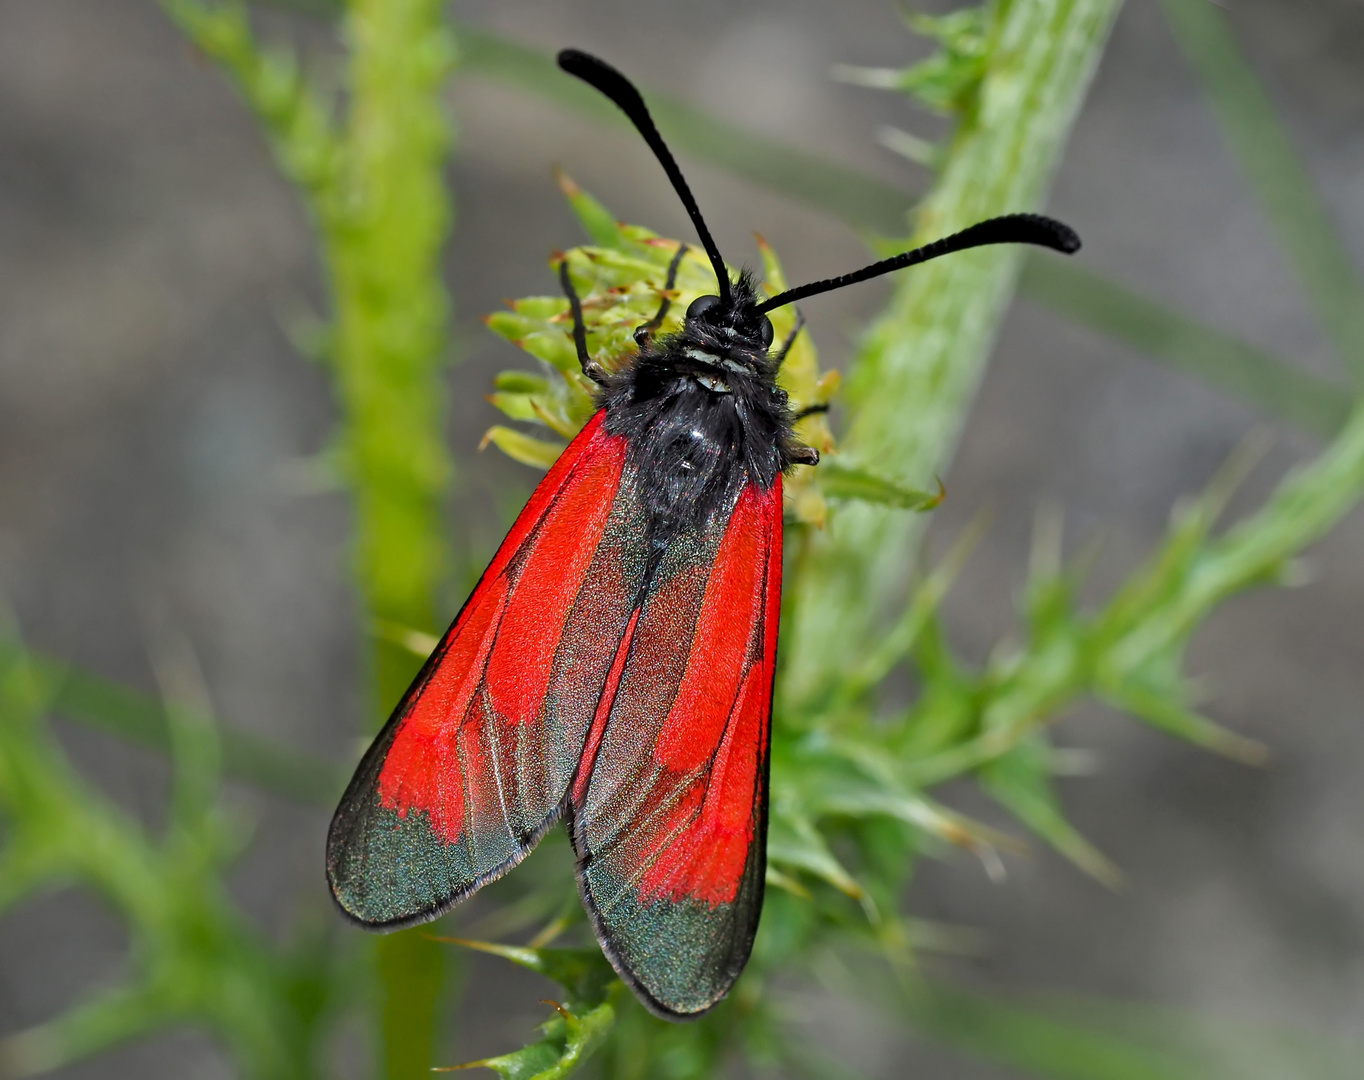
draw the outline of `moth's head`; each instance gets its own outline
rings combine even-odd
[[[774,335],[772,324],[757,308],[756,285],[751,276],[745,273],[730,283],[729,298],[719,295],[703,295],[692,301],[687,310],[682,332],[665,344],[665,366],[672,372],[689,378],[714,393],[729,393],[743,386],[770,386],[775,373],[775,366],[769,354]]]
[[[686,329],[694,333],[712,335],[751,347],[759,347],[765,351],[772,345],[774,331],[770,320],[750,306],[746,309],[733,304],[725,305],[721,297],[714,295],[702,295],[692,302],[686,313]]]
[[[728,301],[720,295],[703,295],[695,299],[688,307],[685,318],[685,331],[689,336],[712,339],[723,344],[765,354],[772,344],[774,333],[770,319],[759,311],[755,283],[746,271],[732,282]]]

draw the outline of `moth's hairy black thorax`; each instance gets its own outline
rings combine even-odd
[[[705,530],[718,515],[727,513],[744,485],[753,482],[766,491],[793,463],[793,415],[784,392],[776,384],[776,365],[755,326],[753,282],[746,275],[734,284],[734,304],[728,309],[717,306],[706,320],[689,318],[681,331],[655,340],[610,378],[599,394],[608,433],[628,439],[628,460],[650,513],[652,539],[659,540],[685,529]]]

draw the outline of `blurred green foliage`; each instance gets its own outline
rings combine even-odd
[[[11,629],[0,642],[0,911],[39,890],[78,885],[100,893],[130,928],[128,976],[40,1026],[0,1039],[0,1076],[39,1074],[169,1024],[201,1024],[217,1037],[246,1077],[325,1076],[337,1029],[370,1015],[377,1074],[396,1079],[428,1074],[446,1005],[447,964],[460,946],[490,952],[542,974],[562,988],[535,1042],[476,1064],[516,1080],[564,1078],[584,1064],[610,1077],[713,1077],[730,1056],[802,1077],[856,1075],[801,1038],[801,986],[863,999],[870,1014],[1033,1076],[1091,1078],[1348,1076],[1350,1054],[1269,1029],[1248,1032],[1113,1003],[1002,1002],[924,979],[915,952],[954,946],[954,933],[903,914],[902,898],[919,860],[958,845],[993,866],[1020,842],[951,811],[932,796],[936,784],[971,777],[1030,833],[1109,885],[1121,872],[1068,823],[1053,785],[1059,762],[1047,725],[1088,695],[1169,733],[1249,763],[1264,750],[1194,710],[1182,662],[1190,636],[1219,603],[1242,590],[1292,580],[1294,558],[1358,502],[1364,489],[1364,416],[1347,390],[1084,270],[1047,257],[991,250],[956,257],[900,276],[888,306],[865,332],[840,401],[847,421],[837,442],[823,413],[805,419],[800,435],[826,452],[825,464],[792,477],[788,507],[792,548],[774,730],[768,900],[753,962],[731,998],[696,1025],[667,1025],[647,1015],[622,988],[585,930],[563,846],[554,842],[494,890],[502,904],[468,933],[503,938],[535,932],[528,944],[443,943],[416,931],[365,941],[326,911],[310,912],[287,943],[271,942],[228,897],[223,874],[249,838],[219,803],[221,777],[329,807],[347,772],[217,725],[185,649],[165,648],[160,701],[26,652]],[[311,215],[332,294],[330,322],[306,344],[333,379],[342,419],[328,461],[350,488],[356,510],[355,583],[364,614],[375,722],[402,690],[437,624],[437,590],[451,571],[440,511],[453,471],[441,429],[448,304],[438,261],[453,219],[442,171],[452,140],[438,97],[458,54],[466,67],[615,122],[610,105],[557,74],[546,56],[469,29],[456,40],[436,0],[359,0],[276,3],[345,19],[348,65],[341,92],[326,91],[291,50],[258,44],[245,5],[207,0],[162,0],[188,38],[226,71],[258,118]],[[938,565],[906,577],[945,469],[1019,273],[1026,294],[1331,441],[1317,458],[1284,478],[1262,507],[1219,533],[1216,523],[1254,448],[1238,453],[1202,496],[1179,508],[1158,550],[1096,611],[1080,607],[1081,568],[1062,566],[1060,522],[1041,517],[1018,643],[975,668],[951,653],[936,612],[980,531],[970,528]],[[934,57],[901,71],[843,71],[844,77],[905,93],[957,119],[951,139],[928,153],[936,178],[912,217],[920,239],[1041,202],[1117,10],[1119,0],[997,0],[942,18],[910,21],[941,45]],[[1358,373],[1364,336],[1359,283],[1218,10],[1200,0],[1163,3],[1349,372]],[[904,247],[910,196],[674,102],[655,101],[660,124],[680,148],[888,237],[872,247]],[[569,339],[562,297],[528,297],[487,321],[534,360],[498,377],[491,401],[509,418],[486,437],[518,461],[545,468],[593,408]],[[591,244],[562,255],[585,302],[591,351],[607,365],[629,354],[631,331],[652,312],[677,241],[625,224],[565,177],[561,182]],[[175,776],[166,828],[155,836],[82,780],[47,727],[55,712],[167,751]],[[797,404],[828,404],[841,391],[802,333],[782,374]],[[715,285],[708,263],[692,254],[681,263],[673,312]],[[885,679],[909,670],[919,690],[908,707],[886,707]],[[767,287],[785,287],[779,259],[764,247]],[[793,311],[773,313],[778,338],[795,328]]]

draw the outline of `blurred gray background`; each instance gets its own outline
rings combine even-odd
[[[186,47],[151,0],[0,0],[0,590],[32,646],[152,691],[149,649],[157,627],[171,626],[194,646],[216,711],[232,723],[337,760],[350,753],[362,724],[356,609],[346,578],[348,506],[339,494],[310,490],[305,460],[325,446],[335,413],[323,375],[292,350],[286,329],[324,300],[305,216],[223,76]],[[1046,851],[1011,860],[1001,885],[965,855],[924,866],[907,901],[912,914],[980,929],[983,955],[935,966],[984,989],[1106,995],[1349,1038],[1364,1016],[1364,521],[1357,513],[1313,554],[1314,584],[1234,601],[1197,636],[1190,667],[1211,685],[1210,715],[1274,748],[1267,769],[1231,764],[1093,707],[1065,719],[1060,741],[1096,752],[1099,770],[1062,788],[1072,820],[1129,874],[1129,888],[1110,893]],[[1098,599],[1156,542],[1174,500],[1199,488],[1258,418],[1202,387],[1023,302],[1010,315],[931,530],[938,552],[985,505],[996,522],[948,604],[953,642],[976,659],[1010,631],[1037,505],[1064,509],[1069,550],[1098,535],[1106,539],[1091,590]],[[1078,125],[1048,208],[1084,235],[1083,260],[1134,287],[1331,376],[1335,363],[1152,0],[1130,0]],[[943,125],[901,98],[831,83],[831,64],[900,65],[927,52],[887,0],[660,3],[656,0],[462,0],[455,16],[549,51],[570,43],[599,52],[652,86],[910,189],[928,178],[874,142],[885,122],[932,137]],[[523,360],[477,321],[506,297],[554,291],[547,254],[581,240],[548,171],[557,161],[624,218],[687,237],[686,219],[643,146],[495,83],[460,77],[448,95],[460,139],[451,172],[458,214],[447,267],[456,307],[457,361],[449,375],[450,441],[461,462],[450,527],[461,552],[488,553],[534,473],[474,447],[496,414],[483,399],[493,373]],[[1355,0],[1231,0],[1226,6],[1352,252],[1364,264],[1364,8]],[[91,896],[70,892],[30,899],[0,922],[0,1033],[46,1019],[88,988],[118,979],[126,945],[118,922]],[[768,237],[797,281],[860,265],[866,253],[847,227],[683,159],[730,260],[756,260],[753,229]],[[302,904],[323,911],[322,813],[238,791],[259,835],[232,882],[246,906],[282,934]],[[877,1075],[970,1078],[1009,1076],[837,1010],[820,1019],[821,1037]],[[458,1045],[464,1058],[516,1047],[543,1013],[541,986],[478,963]],[[92,780],[153,823],[161,817],[166,771],[157,757],[65,724],[60,735]],[[60,1076],[231,1076],[231,1068],[205,1037],[182,1031],[129,1046]],[[884,281],[811,301],[805,308],[826,367],[845,364],[854,332],[886,296]],[[1251,508],[1285,468],[1317,451],[1315,439],[1277,427],[1275,447],[1235,505]],[[266,23],[330,48],[326,24]],[[965,787],[944,792],[954,806],[1000,819]]]

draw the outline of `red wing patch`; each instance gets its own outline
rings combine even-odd
[[[745,487],[720,535],[681,535],[670,545],[648,590],[604,725],[597,721],[584,763],[591,777],[575,784],[572,801],[574,841],[579,854],[581,889],[608,957],[654,1011],[672,1018],[699,1014],[714,1005],[730,988],[748,957],[760,912],[765,861],[767,757],[781,574],[781,480],[769,491]]]
[[[638,500],[618,497],[625,463],[625,441],[605,434],[600,412],[571,444],[536,490],[467,603],[359,766],[333,821],[328,841],[328,872],[336,900],[350,916],[370,926],[393,926],[428,919],[517,863],[560,814],[602,693],[633,613],[645,570]]]

